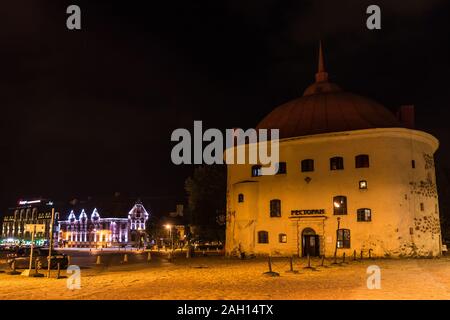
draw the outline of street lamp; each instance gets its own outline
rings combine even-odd
[[[334,264],[337,264],[337,257],[338,241],[340,225],[340,217],[337,217],[337,224],[336,239],[336,243],[334,255]]]
[[[173,240],[172,225],[168,224],[165,225],[166,229],[170,230],[169,231],[169,236],[171,240],[171,248],[173,252],[174,247],[173,249],[174,242]]]

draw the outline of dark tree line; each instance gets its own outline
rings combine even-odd
[[[224,240],[225,226],[223,222],[226,208],[226,184],[227,178],[225,165],[207,165],[196,167],[192,175],[185,182],[185,188],[188,198],[188,212],[191,224],[191,232],[194,237],[198,237],[207,240]]]

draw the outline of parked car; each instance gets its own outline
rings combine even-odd
[[[22,247],[15,250],[7,255],[7,263],[12,267],[13,260],[15,263],[15,267],[18,269],[25,269],[29,268],[30,258],[30,247]],[[48,262],[49,248],[33,248],[33,259],[32,268],[34,269],[36,259],[42,269],[48,269]],[[68,264],[68,260],[67,255],[58,252],[52,249],[51,258],[51,269],[56,269],[59,261],[60,268],[67,268]]]
[[[219,250],[223,249],[223,245],[220,242],[216,241],[209,241],[201,240],[197,240],[192,242],[193,245],[196,250],[205,250],[209,249],[210,250],[214,250],[219,249]]]
[[[0,246],[0,263],[4,263],[8,255],[9,254],[14,252],[15,250],[15,248],[10,246]]]

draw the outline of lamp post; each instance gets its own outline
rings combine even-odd
[[[47,277],[50,278],[51,262],[52,255],[53,237],[53,228],[55,216],[55,211],[53,207],[51,213],[51,218],[49,228],[49,245],[48,264]]]
[[[165,226],[167,230],[168,228],[169,232],[169,236],[171,240],[171,247],[172,253],[173,251],[174,247],[173,249],[174,242],[173,240],[172,225],[168,224],[166,225]]]
[[[338,238],[340,226],[340,217],[337,217],[337,222],[336,239],[336,243],[334,255],[334,263],[337,263],[337,256],[338,242]]]

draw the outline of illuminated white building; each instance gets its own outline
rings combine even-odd
[[[129,211],[128,216],[128,220],[130,228],[130,240],[135,243],[141,242],[146,240],[146,223],[149,217],[148,213],[141,202],[137,201],[133,208]]]
[[[257,129],[280,129],[280,164],[278,174],[269,176],[261,176],[261,166],[248,164],[228,164],[226,249],[227,253],[266,254],[328,256],[359,253],[381,257],[436,256],[441,255],[441,238],[438,199],[433,156],[439,145],[438,140],[430,134],[413,129],[413,110],[411,106],[401,108],[398,117],[383,106],[367,98],[343,91],[338,85],[329,82],[320,49],[318,73],[315,82],[305,90],[303,96],[276,108],[258,124]]]

